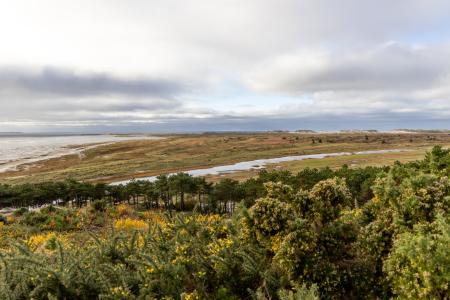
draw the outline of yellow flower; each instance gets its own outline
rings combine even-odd
[[[126,296],[128,294],[128,290],[127,292],[123,287],[113,287],[115,288],[111,288],[111,294],[113,295]]]
[[[144,230],[148,229],[148,225],[146,222],[139,220],[127,218],[125,219],[120,219],[115,222],[114,227],[119,230],[131,231],[134,230]]]
[[[274,253],[275,253],[280,249],[283,238],[281,235],[278,234],[270,238],[271,242],[271,248]]]
[[[199,271],[198,273],[197,271],[197,276],[200,278],[204,277],[206,274],[206,272],[204,271]]]
[[[144,237],[140,235],[139,235],[137,239],[136,244],[139,249],[142,249],[145,243]]]
[[[176,254],[180,255],[188,253],[187,252],[188,246],[186,245],[176,245],[176,249],[175,250]]]
[[[41,234],[35,235],[26,240],[26,243],[29,248],[33,250],[37,250],[37,249],[42,247],[43,246],[51,239],[56,238],[56,234],[54,232],[50,232],[46,234]]]
[[[212,243],[208,244],[208,252],[212,255],[216,255],[223,250],[226,249],[230,248],[233,244],[233,241],[229,238],[221,238]]]
[[[129,205],[125,204],[121,204],[117,206],[117,212],[119,215],[120,216],[127,216],[131,215],[133,210]]]
[[[166,226],[166,222],[164,218],[161,214],[153,212],[154,211],[145,211],[143,214],[144,219],[145,219],[161,226],[161,227],[165,227]]]
[[[185,293],[183,298],[183,295],[182,298],[184,300],[199,300],[200,298],[200,297],[196,291],[194,291],[190,293]]]

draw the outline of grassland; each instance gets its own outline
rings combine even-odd
[[[386,149],[405,149],[413,150],[409,152],[366,155],[355,155],[284,163],[268,166],[268,168],[280,168],[297,171],[305,167],[338,167],[344,164],[351,166],[379,165],[392,163],[396,160],[403,161],[415,160],[422,157],[425,151],[435,145],[450,146],[450,135],[446,133],[436,133],[416,132],[414,133],[341,133],[337,134],[297,133],[251,133],[247,134],[227,133],[167,136],[164,140],[144,140],[120,142],[87,150],[83,155],[72,155],[46,160],[23,166],[18,170],[0,174],[0,182],[9,183],[37,182],[70,178],[80,180],[110,182],[120,180],[220,165],[255,159],[307,154]],[[243,179],[253,175],[254,171],[226,175],[239,179]],[[215,181],[218,177],[211,177]]]
[[[337,156],[335,157],[328,157],[320,159],[310,159],[298,161],[293,161],[267,165],[266,170],[287,170],[293,173],[295,173],[305,168],[323,168],[328,167],[332,169],[337,169],[345,165],[349,166],[351,168],[370,166],[381,166],[393,164],[395,161],[406,162],[418,160],[423,158],[427,148],[420,149],[414,150],[411,149],[407,152],[373,154]],[[224,178],[230,178],[241,181],[256,176],[260,170],[249,170],[247,171],[243,171],[219,175],[211,175],[206,177],[207,181],[216,182]]]

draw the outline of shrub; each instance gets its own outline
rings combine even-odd
[[[96,212],[105,212],[107,207],[107,202],[103,200],[95,200],[95,201],[91,203],[91,209]]]
[[[299,286],[300,285],[295,285],[293,290],[289,290],[283,289],[278,291],[278,295],[280,299],[281,300],[319,300],[318,288],[314,285],[309,288],[305,285]]]
[[[133,208],[126,204],[119,204],[116,208],[117,213],[119,217],[123,217],[130,216],[133,214]]]
[[[36,227],[42,230],[56,230],[60,231],[77,229],[80,225],[80,221],[77,214],[74,210],[70,209],[51,209],[51,213],[46,210],[36,211],[32,211],[25,214],[19,221],[19,223],[30,226]]]
[[[435,223],[434,221],[431,229],[423,226],[416,226],[414,232],[407,232],[398,236],[394,243],[392,251],[384,264],[384,268],[390,280],[391,280],[394,293],[400,298],[431,299],[445,299],[450,293],[450,223],[441,214]]]
[[[56,235],[57,234],[53,232],[49,232],[47,233],[34,235],[29,238],[25,242],[29,249],[33,251],[55,250],[57,241],[62,242],[63,240],[61,237]]]
[[[0,222],[3,222],[1,223],[6,224],[7,222],[7,218],[4,216],[0,214]]]
[[[40,212],[44,214],[50,214],[58,211],[59,209],[52,205],[50,205],[45,207],[41,209],[40,208]]]
[[[27,208],[23,207],[22,207],[18,209],[13,212],[14,216],[18,217],[23,215],[29,211]]]
[[[127,218],[125,219],[121,219],[117,220],[114,224],[114,227],[119,230],[124,230],[128,231],[137,230],[144,230],[148,229],[148,225],[145,221]]]
[[[30,212],[25,213],[23,217],[20,222],[26,225],[39,227],[43,225],[48,223],[50,219],[49,215],[34,211],[30,211]]]
[[[407,299],[448,299],[450,278],[449,265],[450,188],[449,173],[450,152],[436,148],[424,161],[405,164],[398,163],[391,167],[353,170],[345,166],[336,172],[330,169],[306,169],[293,177],[289,172],[265,171],[245,184],[245,203],[253,205],[247,210],[242,203],[233,215],[199,214],[192,212],[175,212],[137,211],[125,204],[116,207],[93,203],[89,210],[78,210],[50,207],[16,216],[16,222],[0,223],[0,299],[266,299],[283,300],[306,299]],[[230,197],[229,186],[242,190],[239,182],[229,181],[210,195],[220,204],[241,199],[238,193]],[[161,191],[152,196],[170,199],[170,193],[161,186]],[[120,193],[111,189],[112,199],[119,199]],[[89,233],[81,229],[81,224],[89,226]],[[195,198],[187,192],[185,200]]]

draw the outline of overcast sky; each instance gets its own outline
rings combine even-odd
[[[450,1],[446,0],[295,0],[182,0],[76,0],[13,0],[0,0],[0,131],[66,131],[89,132],[246,130],[297,129],[343,129],[450,128]]]

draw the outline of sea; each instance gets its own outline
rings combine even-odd
[[[0,172],[11,170],[15,168],[20,164],[35,162],[41,160],[50,158],[59,157],[64,155],[80,153],[88,147],[95,145],[100,145],[115,142],[148,139],[161,139],[162,137],[143,135],[126,135],[104,134],[72,134],[50,133],[38,133],[34,134],[22,133],[0,133]]]

